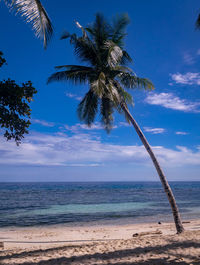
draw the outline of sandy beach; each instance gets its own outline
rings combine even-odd
[[[200,265],[200,220],[184,221],[185,232],[181,235],[177,235],[173,223],[165,223],[157,224],[157,223],[126,225],[113,225],[77,226],[52,226],[17,228],[18,227],[0,228],[0,241],[4,242],[4,248],[1,248],[0,255],[0,264],[15,264],[32,265],[36,264],[45,265],[86,264],[137,264],[141,265],[172,264],[189,264]]]

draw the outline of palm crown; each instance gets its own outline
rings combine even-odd
[[[137,77],[130,68],[126,67],[128,63],[132,62],[132,60],[128,53],[124,49],[125,30],[129,22],[129,17],[125,14],[115,17],[112,23],[108,23],[101,14],[97,14],[94,23],[85,28],[83,28],[77,21],[76,23],[82,30],[82,36],[80,37],[74,34],[65,33],[60,39],[70,38],[70,42],[74,47],[74,51],[80,60],[85,63],[85,66],[75,65],[65,65],[55,67],[58,69],[64,69],[63,71],[59,71],[51,75],[48,80],[48,83],[54,81],[71,81],[76,84],[79,83],[89,84],[89,89],[88,91],[78,106],[78,115],[81,121],[83,121],[90,126],[93,122],[99,109],[101,116],[101,120],[106,130],[108,131],[112,128],[113,120],[113,113],[115,108],[121,113],[121,104],[125,104],[132,103],[132,96],[124,88],[134,88],[139,86],[144,88],[151,89],[153,88],[153,84],[147,79]]]

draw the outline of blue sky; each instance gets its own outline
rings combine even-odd
[[[101,12],[110,20],[114,15],[124,12],[128,12],[131,22],[127,29],[126,48],[134,60],[134,64],[130,66],[138,76],[150,78],[156,87],[155,91],[149,93],[141,90],[132,90],[135,106],[129,109],[141,127],[154,150],[169,180],[200,180],[200,75],[200,31],[195,30],[194,24],[200,9],[199,0],[168,0],[158,1],[154,0],[94,1],[89,0],[81,1],[67,1],[61,0],[57,3],[50,1],[42,1],[52,21],[54,28],[54,37],[45,51],[40,41],[34,37],[31,27],[23,22],[21,18],[10,13],[2,0],[1,4],[0,15],[2,25],[0,29],[1,47],[8,64],[0,70],[1,79],[10,77],[19,83],[31,80],[38,91],[32,104],[32,122],[29,135],[25,136],[22,144],[18,148],[12,141],[8,142],[1,135],[0,140],[1,163],[0,172],[0,181],[81,181],[118,180],[122,181],[141,180],[158,180],[157,174],[146,152],[133,128],[126,124],[123,116],[115,115],[115,126],[109,135],[102,128],[98,118],[92,127],[88,128],[77,119],[76,108],[80,100],[87,90],[86,86],[74,86],[68,83],[53,83],[46,86],[46,80],[54,71],[54,66],[66,64],[79,64],[78,59],[74,57],[72,48],[67,40],[58,40],[64,30],[79,33],[79,29],[75,26],[74,19],[84,26],[93,21],[96,13]]]

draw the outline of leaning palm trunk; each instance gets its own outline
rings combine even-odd
[[[129,121],[131,122],[135,129],[144,146],[149,154],[151,158],[159,176],[161,182],[163,186],[165,192],[168,198],[172,211],[176,228],[178,234],[183,232],[184,230],[178,208],[172,191],[164,174],[152,150],[150,146],[140,128],[130,113],[128,109],[125,104],[121,103],[121,107]]]
[[[108,24],[102,15],[97,13],[95,23],[84,29],[77,21],[77,26],[82,29],[83,37],[78,37],[74,34],[65,33],[61,38],[71,38],[71,44],[73,44],[75,53],[83,62],[87,62],[89,66],[71,65],[65,65],[57,67],[58,69],[65,68],[65,70],[54,73],[49,77],[48,82],[57,81],[71,81],[74,83],[89,84],[89,89],[80,103],[77,110],[80,120],[85,122],[89,127],[94,121],[95,117],[98,112],[98,105],[101,115],[103,124],[108,132],[112,128],[113,118],[113,113],[115,108],[120,112],[120,108],[124,111],[128,119],[133,125],[150,156],[155,166],[171,206],[178,234],[184,231],[174,197],[167,181],[163,173],[153,152],[139,127],[129,112],[126,106],[132,102],[132,97],[124,88],[134,88],[139,87],[151,90],[154,87],[150,80],[143,78],[139,78],[135,76],[130,68],[126,67],[127,63],[132,61],[131,57],[123,48],[123,40],[126,35],[125,29],[129,21],[127,15],[123,15],[115,19],[112,24]]]

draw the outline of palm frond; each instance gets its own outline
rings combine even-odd
[[[125,30],[127,26],[130,22],[130,20],[128,14],[124,13],[116,16],[115,17],[113,21],[112,30],[112,41],[121,47],[123,44],[123,39],[126,35]]]
[[[132,96],[126,91],[122,88],[119,82],[115,81],[114,83],[118,90],[119,95],[120,93],[120,98],[121,98],[120,102],[116,107],[117,111],[121,114],[124,114],[125,116],[126,121],[130,124],[130,121],[128,116],[126,116],[126,114],[123,110],[121,104],[125,105],[127,108],[127,104],[129,104],[134,105]]]
[[[118,75],[127,74],[125,73],[134,74],[132,69],[126,66],[118,65],[113,68],[111,70],[110,68],[109,75],[112,79],[113,78],[117,77]]]
[[[91,86],[91,90],[100,98],[102,98],[103,95],[105,91],[107,84],[106,86],[106,81],[105,74],[102,72],[101,72],[96,80],[92,82],[90,86]]]
[[[70,70],[85,71],[93,71],[93,68],[91,67],[76,65],[62,65],[60,66],[55,66],[56,69],[60,69],[64,68]]]
[[[69,32],[65,31],[66,32],[63,32],[60,38],[61,40],[64,39],[71,37],[71,34]]]
[[[112,101],[107,97],[103,97],[101,100],[100,113],[101,111],[101,121],[106,131],[109,133],[113,126],[113,118],[114,106]]]
[[[0,51],[0,67],[2,67],[2,65],[6,63],[6,61],[4,57],[3,56],[3,52]]]
[[[114,106],[115,104],[115,107],[119,107],[117,106],[120,105],[121,100],[121,96],[118,89],[117,90],[116,84],[115,86],[116,81],[114,81],[111,79],[109,79],[106,86],[106,92],[104,96],[105,97],[109,98],[113,103]]]
[[[10,10],[14,11],[16,14],[20,14],[23,19],[28,23],[31,23],[36,36],[43,40],[44,47],[46,48],[47,44],[49,41],[51,37],[53,32],[53,28],[50,20],[47,13],[44,8],[40,1],[41,0],[4,0]]]
[[[90,34],[94,43],[95,43],[97,49],[99,52],[102,48],[102,46],[106,40],[108,40],[110,35],[111,29],[111,27],[102,14],[98,13],[97,12],[96,17],[94,23],[90,24],[86,29]]]
[[[82,62],[86,62],[90,64],[91,65],[96,65],[98,56],[95,47],[91,41],[87,38],[86,39],[81,37],[82,38],[75,38],[71,39],[71,43],[74,45],[74,51],[76,55]]]
[[[76,55],[81,61],[89,63],[90,65],[94,65],[96,64],[98,55],[94,44],[87,35],[86,30],[86,29],[81,26],[78,22],[75,22],[78,27],[81,28],[83,35],[82,37],[79,37],[75,34],[71,34],[67,32],[64,32],[61,36],[61,40],[64,39],[70,38],[70,45],[71,43],[74,47],[74,52]]]
[[[128,92],[123,89],[121,89],[120,91],[121,97],[124,99],[122,100],[128,104],[134,105],[133,104],[133,98]]]
[[[199,14],[195,24],[197,29],[200,29],[200,14]]]
[[[123,54],[123,53],[120,47],[113,42],[111,41],[106,41],[104,44],[104,49],[107,50],[107,57],[108,55],[107,60],[108,64],[110,67],[114,67],[118,64],[119,64],[122,58]]]
[[[88,27],[85,27],[86,32],[90,33],[90,35],[94,36],[95,34],[92,28]]]
[[[153,84],[149,79],[145,78],[141,78],[137,77],[137,84],[139,88],[142,88],[146,90],[154,90],[155,88]]]
[[[88,126],[92,126],[91,125],[94,121],[96,115],[98,111],[98,97],[93,91],[89,90],[86,94],[82,101],[79,104],[77,109],[77,113],[80,120],[85,122]]]
[[[120,63],[120,64],[125,65],[129,64],[127,63],[132,63],[133,61],[130,55],[124,50],[122,51],[123,53],[122,57]]]
[[[119,100],[115,106],[120,114],[122,112],[121,105],[122,101],[125,104],[129,104],[133,105],[133,100],[132,95],[127,92],[120,84],[116,79],[114,82],[113,82],[117,90],[119,97],[118,95],[119,99]]]
[[[48,84],[52,82],[59,81],[70,81],[75,84],[79,83],[80,84],[84,84],[91,80],[92,79],[94,79],[94,76],[96,73],[90,69],[82,69],[82,67],[74,66],[74,70],[73,68],[68,70],[57,72],[53,74],[48,78],[47,83]]]
[[[153,90],[154,88],[154,86],[150,80],[145,78],[140,78],[135,75],[131,75],[130,73],[122,73],[118,75],[119,78],[121,83],[127,88],[142,88],[148,90]]]

